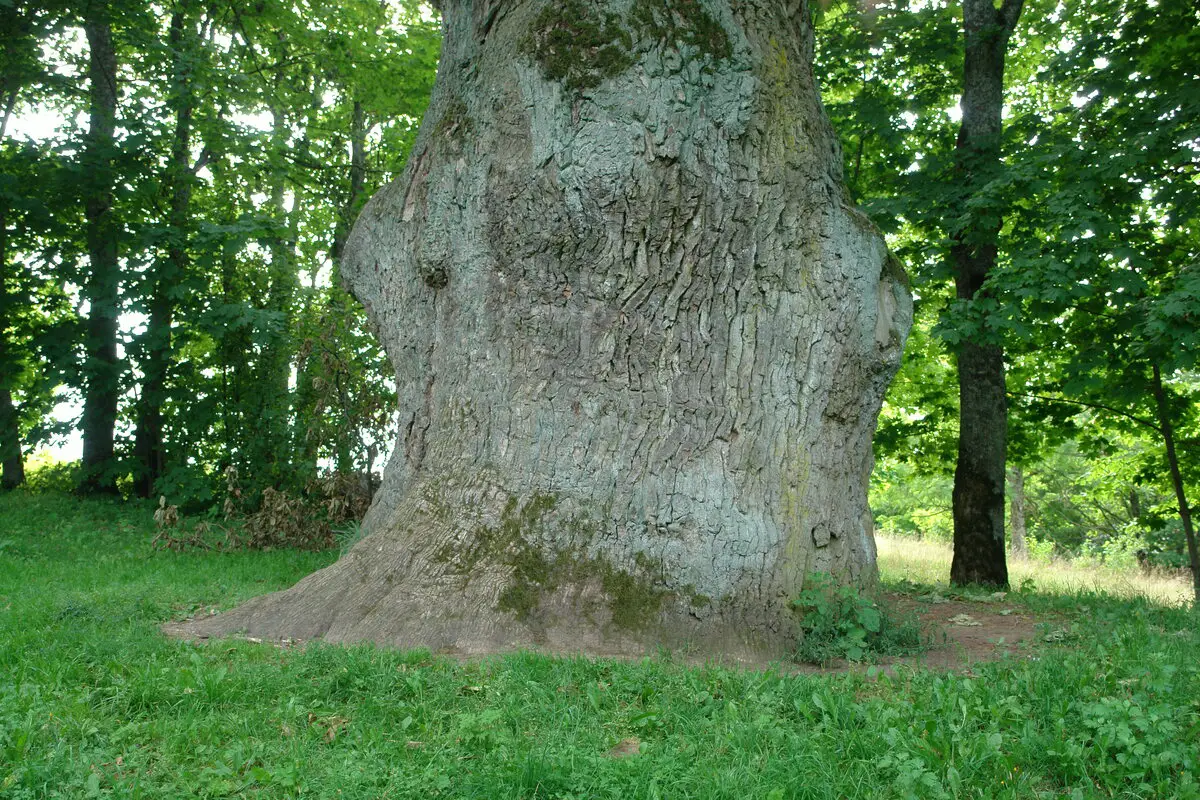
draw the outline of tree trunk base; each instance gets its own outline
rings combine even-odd
[[[795,644],[796,623],[784,594],[765,598],[755,576],[747,575],[742,593],[716,599],[663,573],[666,565],[640,553],[619,565],[597,543],[607,536],[559,510],[560,500],[540,494],[522,506],[491,488],[467,497],[472,519],[465,527],[462,514],[450,517],[431,491],[417,493],[389,514],[393,522],[407,521],[402,531],[366,537],[338,562],[305,578],[292,588],[252,600],[231,611],[171,628],[172,633],[188,638],[244,635],[265,640],[320,640],[334,643],[371,642],[404,648],[425,647],[435,653],[470,656],[524,650],[626,657],[653,654],[664,648],[758,662],[786,656]],[[874,579],[874,548],[855,575],[869,583]],[[553,538],[558,542],[550,555],[538,543]],[[560,543],[566,534],[574,539],[568,547]]]

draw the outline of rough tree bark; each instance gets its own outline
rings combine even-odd
[[[106,3],[89,4],[89,13],[84,26],[89,45],[89,69],[90,117],[84,150],[86,235],[89,258],[89,271],[82,293],[90,305],[85,331],[84,402],[81,425],[82,441],[82,475],[79,487],[80,492],[117,493],[113,468],[115,425],[118,405],[120,366],[117,356],[119,297],[118,230],[113,207],[115,132],[117,99],[116,58]]]
[[[841,180],[839,146],[821,107],[811,71],[812,35],[806,3],[783,0],[496,2],[445,0],[444,48],[433,99],[405,175],[372,198],[346,247],[345,276],[376,325],[398,375],[401,436],[365,525],[370,534],[340,561],[289,589],[189,627],[191,635],[246,631],[258,636],[377,641],[465,654],[522,647],[614,654],[685,645],[731,654],[779,655],[792,641],[789,602],[812,570],[867,585],[877,576],[866,488],[876,416],[912,319],[904,275],[870,222],[852,208]]]
[[[968,340],[960,345],[957,354],[960,395],[960,429],[953,495],[954,543],[951,580],[954,585],[980,584],[1007,586],[1008,579],[1004,545],[1004,495],[1007,423],[1003,349],[998,344]],[[967,199],[983,189],[1000,162],[1004,70],[1006,47],[1021,12],[1024,0],[1005,0],[999,9],[992,0],[964,0],[965,59],[961,125],[956,150],[956,161]],[[974,217],[963,229],[956,232],[951,250],[958,297],[970,301],[981,295],[986,280],[996,262],[1002,213],[995,209]]]

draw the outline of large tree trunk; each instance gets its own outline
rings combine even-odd
[[[1003,350],[998,344],[983,340],[962,342],[957,353],[960,394],[960,426],[953,496],[954,548],[950,579],[954,585],[980,584],[1006,586],[1008,581],[1004,544],[1005,473],[1007,421]],[[1000,164],[1004,68],[1007,44],[1021,11],[1023,0],[1005,0],[1000,9],[990,0],[964,0],[965,61],[961,127],[956,148],[956,161],[967,199],[982,191]],[[994,208],[976,216],[955,233],[952,251],[958,298],[972,301],[986,291],[984,284],[996,261],[1001,214]]]
[[[82,476],[79,490],[85,492],[115,493],[114,435],[118,404],[120,368],[117,353],[119,301],[118,227],[113,208],[115,129],[117,96],[115,51],[113,45],[107,7],[100,2],[93,6],[84,25],[89,45],[90,121],[84,150],[87,232],[89,271],[83,290],[89,309],[85,331],[84,404],[82,419]]]
[[[444,49],[434,96],[406,173],[365,207],[347,247],[344,274],[372,318],[397,371],[401,435],[365,526],[371,534],[343,559],[290,589],[192,627],[192,632],[361,640],[468,653],[523,647],[614,653],[687,645],[729,653],[782,654],[793,639],[789,603],[811,571],[833,572],[841,581],[871,584],[877,572],[866,488],[876,416],[912,319],[904,276],[871,223],[851,207],[842,183],[837,141],[821,108],[811,70],[812,36],[805,2],[478,2],[446,0]]]

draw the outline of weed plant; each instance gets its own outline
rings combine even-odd
[[[826,664],[841,659],[857,662],[883,656],[903,656],[915,654],[922,649],[922,635],[915,616],[901,618],[852,586],[846,585],[838,586],[828,573],[814,573],[807,577],[805,587],[793,602],[801,634],[796,653],[797,661],[814,664]]]
[[[1030,657],[977,665],[966,675],[903,667],[890,674],[794,674],[789,664],[760,671],[674,662],[669,656],[630,662],[520,654],[465,664],[420,651],[314,645],[291,649],[240,641],[191,644],[163,638],[160,624],[285,586],[333,559],[335,552],[176,552],[151,549],[153,507],[17,491],[0,497],[0,799],[154,798],[774,798],[1196,798],[1200,703],[1200,663],[1195,618],[1189,610],[1103,594],[1022,593],[1015,601],[1073,614],[1074,637],[1059,643],[1043,643]]]

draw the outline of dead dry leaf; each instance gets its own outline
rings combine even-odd
[[[953,616],[947,621],[953,625],[967,627],[981,626],[983,624],[968,614],[963,613]]]
[[[634,756],[640,754],[641,741],[636,737],[629,737],[622,740],[616,745],[608,751],[606,755],[611,758],[618,759]]]

